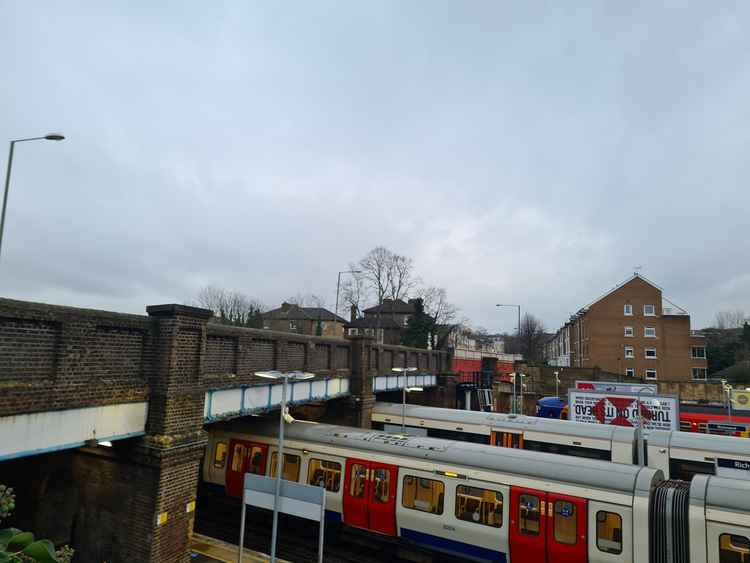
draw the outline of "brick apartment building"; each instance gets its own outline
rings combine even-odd
[[[705,338],[691,329],[689,313],[663,297],[661,289],[637,273],[576,313],[545,345],[545,357],[550,365],[597,368],[642,380],[678,381],[706,379],[707,369]]]

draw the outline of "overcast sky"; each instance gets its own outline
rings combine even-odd
[[[311,292],[334,302],[337,272],[378,244],[412,257],[424,282],[443,287],[465,316],[490,330],[514,330],[515,311],[495,309],[496,302],[520,303],[554,330],[573,312],[628,277],[636,265],[676,303],[692,312],[694,329],[710,323],[717,309],[750,308],[750,189],[746,186],[750,168],[750,2],[667,2],[264,2],[29,2],[0,0],[0,130],[5,140],[60,130],[67,141],[17,144],[0,269],[0,296],[144,314],[147,304],[187,301],[205,284],[240,290],[274,307],[291,294]]]

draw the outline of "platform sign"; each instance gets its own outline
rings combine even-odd
[[[568,416],[571,421],[600,424],[607,424],[623,426],[638,427],[641,416],[646,430],[679,430],[679,399],[673,395],[661,395],[641,394],[640,400],[641,408],[641,415],[638,414],[638,398],[636,393],[622,393],[575,390],[570,389],[568,393]]]
[[[318,561],[322,563],[323,559],[323,547],[325,512],[325,495],[326,491],[325,487],[302,484],[281,479],[280,484],[278,511],[311,520],[319,521],[319,548]],[[241,563],[244,539],[246,506],[249,505],[270,510],[274,509],[276,482],[276,478],[247,473],[244,476],[244,485],[239,548],[239,558],[237,562]]]
[[[732,409],[737,410],[750,410],[750,391],[731,390]]]
[[[576,380],[575,384],[575,388],[579,390],[585,390],[615,393],[636,393],[643,388],[650,389],[655,395],[658,391],[658,386],[655,384],[635,384],[614,382],[598,381],[582,381]]]
[[[750,462],[746,461],[726,458],[716,458],[716,475],[720,477],[725,477],[739,479],[750,480]]]

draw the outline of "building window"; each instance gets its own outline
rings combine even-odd
[[[655,348],[645,348],[645,358],[648,359],[656,359],[657,357],[657,349]]]
[[[268,330],[270,330],[271,326],[269,322],[264,322],[263,325],[263,329]]]
[[[632,305],[628,303],[627,302],[624,306],[624,315],[627,316],[632,316],[633,312],[632,311]]]
[[[502,527],[503,509],[503,497],[502,493],[496,491],[462,485],[457,485],[456,490],[455,515],[457,519],[493,527],[498,528]]]
[[[356,328],[349,328],[348,331],[348,335],[352,336],[356,336],[358,333],[358,329]]]
[[[403,320],[403,324],[404,326],[408,326],[409,320],[408,316],[405,316]]]
[[[649,338],[656,338],[656,328],[654,327],[644,327],[644,337]]]
[[[633,337],[634,335],[634,330],[632,326],[625,326],[624,329],[624,336],[627,337]]]
[[[656,316],[655,309],[655,305],[651,304],[647,304],[643,306],[643,312],[644,316]]]
[[[619,514],[605,511],[598,511],[596,515],[597,526],[596,527],[596,536],[597,548],[605,553],[618,554],[622,552],[622,519]]]
[[[290,320],[289,323],[289,329],[292,330],[296,330],[297,328],[297,324],[295,320]]]
[[[629,377],[633,377],[635,376],[635,372],[634,368],[626,368],[625,371],[625,375]]]
[[[707,377],[707,369],[705,368],[694,368],[696,367],[692,368],[692,379],[697,380],[705,380]]]
[[[634,348],[631,346],[626,346],[624,349],[625,358],[634,358]]]
[[[705,347],[697,347],[695,346],[691,348],[692,354],[692,358],[695,359],[704,359],[706,358]]]
[[[402,505],[406,508],[412,509],[434,514],[443,514],[444,490],[444,484],[440,481],[408,475],[404,476],[404,485],[402,491]]]
[[[653,369],[648,369],[646,370],[645,371],[645,378],[654,380],[657,379],[657,370]]]

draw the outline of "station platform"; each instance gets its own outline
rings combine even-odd
[[[191,562],[196,563],[236,563],[238,556],[238,546],[213,538],[199,534],[194,533],[190,541]],[[243,551],[243,562],[252,563],[258,563],[270,561],[270,557],[266,554],[255,551],[245,548]],[[285,563],[289,563],[284,560],[277,557],[277,561]]]

